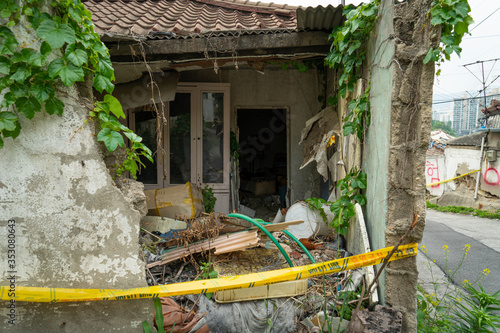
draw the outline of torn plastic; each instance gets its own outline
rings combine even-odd
[[[327,146],[332,136],[340,133],[340,128],[338,114],[332,107],[327,107],[306,122],[306,126],[301,130],[301,141],[298,143],[303,145],[303,152],[302,152],[304,159],[300,169],[302,169],[314,160],[317,164],[316,168],[319,174],[323,176],[324,180],[328,181],[328,167]]]
[[[177,333],[209,333],[210,331],[207,325],[196,325],[204,318],[201,315],[192,311],[186,311],[171,298],[161,298],[161,300],[164,322],[163,326],[166,332]],[[155,319],[155,326],[157,329],[157,324]]]

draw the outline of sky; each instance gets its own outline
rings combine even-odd
[[[496,22],[500,22],[500,0],[468,0],[471,7],[471,15],[475,21],[469,28],[471,34],[464,37],[461,46],[463,50],[460,58],[454,54],[450,60],[441,65],[441,75],[435,78],[433,93],[434,97],[433,109],[449,109],[452,103],[441,103],[446,101],[450,101],[454,98],[461,98],[464,94],[468,97],[477,96],[482,88],[482,72],[481,65],[475,62],[500,58],[500,31]],[[483,63],[486,86],[493,88],[500,88],[500,60]],[[314,6],[322,5],[326,6],[330,4],[336,6],[340,4],[340,0],[271,0],[265,2],[284,3],[291,5]],[[363,1],[355,0],[346,0],[346,4],[351,3],[356,5]],[[463,66],[470,63],[474,64],[466,67]]]

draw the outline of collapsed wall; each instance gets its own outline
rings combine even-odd
[[[88,96],[82,96],[75,87],[67,87],[57,86],[57,97],[65,103],[65,109],[62,117],[39,113],[31,120],[21,117],[22,132],[16,140],[6,139],[4,148],[0,150],[0,258],[1,286],[24,286],[28,287],[121,289],[146,286],[144,265],[139,259],[139,225],[141,214],[114,184],[105,165],[96,140],[92,122],[87,119],[89,109],[83,102],[91,99],[90,87],[86,89]],[[39,332],[68,331],[108,332],[114,330],[129,332],[142,332],[141,322],[152,317],[152,300],[104,301],[65,303],[51,303],[57,300],[57,293],[48,303],[15,302],[14,312],[7,301],[0,301],[0,332],[20,332],[35,331]],[[8,240],[14,238],[15,257],[9,262],[7,258]],[[13,225],[14,237],[8,237],[8,224]],[[36,37],[25,37],[32,42]]]
[[[418,214],[418,224],[408,237],[407,242],[418,242],[422,239],[425,222],[425,153],[428,146],[428,138],[430,131],[434,66],[432,62],[424,65],[423,60],[431,45],[436,46],[439,41],[439,31],[431,26],[427,15],[430,3],[426,0],[396,2],[389,0],[383,0],[380,7],[376,34],[372,39],[369,52],[369,68],[371,72],[371,99],[372,123],[368,130],[363,155],[363,168],[368,177],[368,186],[366,194],[368,201],[365,211],[372,247],[377,248],[395,245],[408,229],[413,219],[413,213]],[[381,298],[387,304],[403,312],[403,332],[416,332],[416,297],[418,272],[415,258],[392,262],[387,268],[381,288]]]

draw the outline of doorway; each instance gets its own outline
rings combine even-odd
[[[287,110],[283,108],[263,108],[259,109],[237,109],[237,124],[239,131],[239,143],[240,147],[239,158],[240,193],[240,203],[256,211],[258,216],[266,218],[274,217],[278,209],[285,207],[287,199],[288,166],[287,129]]]

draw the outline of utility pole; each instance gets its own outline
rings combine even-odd
[[[476,79],[481,82],[482,86],[483,89],[479,91],[479,93],[483,93],[484,104],[484,108],[487,108],[486,89],[487,88],[495,81],[500,77],[500,75],[498,76],[489,83],[491,84],[486,85],[486,81],[487,81],[489,77],[489,73],[485,79],[484,63],[489,62],[495,62],[496,64],[496,61],[500,60],[500,58],[495,58],[497,59],[483,60],[479,60],[475,62],[463,65]],[[477,64],[481,64],[482,79],[475,75],[468,67]],[[482,121],[484,118],[482,114],[481,116],[478,120],[482,125]],[[491,67],[490,74],[491,72],[495,64],[493,64],[492,69]]]

